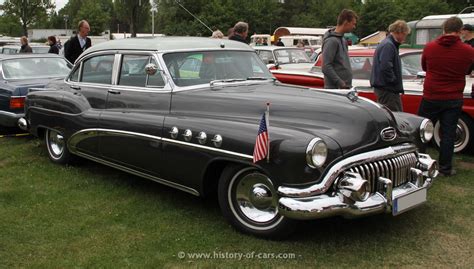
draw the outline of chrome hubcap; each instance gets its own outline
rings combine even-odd
[[[458,123],[457,126],[456,131],[456,135],[454,145],[455,147],[459,147],[460,146],[464,143],[465,143],[466,137],[466,130],[464,129],[464,125]]]
[[[251,173],[242,178],[235,187],[237,205],[243,215],[252,221],[262,223],[270,221],[275,218],[278,214],[275,191],[271,182],[267,177],[259,173]]]
[[[51,152],[56,156],[60,156],[63,153],[64,149],[64,137],[58,133],[54,131],[49,131],[48,134],[48,139]]]

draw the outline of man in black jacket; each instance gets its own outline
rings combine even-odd
[[[87,37],[90,31],[90,26],[86,20],[81,20],[78,25],[78,33],[67,41],[64,46],[65,52],[65,57],[69,62],[74,63],[77,58],[81,55],[81,53],[91,46],[91,39]]]
[[[404,93],[402,77],[401,62],[399,54],[399,47],[405,40],[410,31],[410,29],[405,21],[397,20],[389,26],[389,34],[377,47],[375,52],[370,80],[370,84],[374,88],[374,92],[377,98],[377,102],[388,107],[391,111],[402,111],[402,104],[400,94]]]
[[[246,40],[248,33],[248,31],[249,27],[247,23],[243,22],[238,22],[234,27],[234,31],[232,36],[229,37],[229,40],[232,40],[242,42],[246,44],[248,44],[247,40]]]

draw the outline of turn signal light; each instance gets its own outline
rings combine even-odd
[[[11,97],[10,102],[10,109],[20,109],[24,108],[25,97],[23,96],[21,97]]]

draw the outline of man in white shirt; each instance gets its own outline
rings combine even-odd
[[[65,58],[73,64],[79,56],[88,48],[91,47],[91,38],[87,37],[90,31],[90,26],[86,20],[81,20],[78,25],[78,33],[74,36],[69,39],[64,45],[65,54]]]

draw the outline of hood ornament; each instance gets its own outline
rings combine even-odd
[[[356,87],[352,87],[350,91],[346,94],[346,97],[352,102],[354,102],[358,100],[358,93]]]

